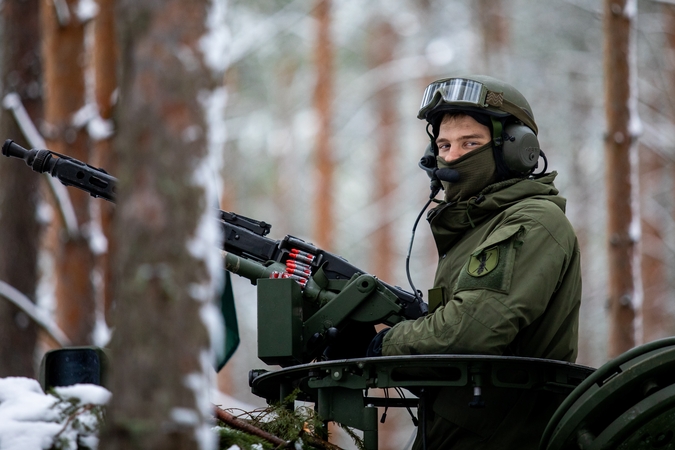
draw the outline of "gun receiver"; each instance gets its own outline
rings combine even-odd
[[[392,325],[404,319],[415,319],[427,314],[427,305],[413,294],[399,287],[389,285],[357,268],[341,257],[325,251],[301,239],[289,235],[279,241],[266,237],[272,228],[270,224],[229,212],[219,211],[218,218],[223,230],[223,242],[222,249],[226,251],[225,264],[227,270],[249,279],[254,285],[258,285],[259,357],[268,364],[290,365],[309,362],[322,352],[334,339],[341,329],[353,324],[370,325],[380,323]],[[114,202],[117,179],[106,172],[64,155],[47,150],[25,149],[11,140],[6,140],[2,148],[3,156],[22,158],[35,172],[48,173],[65,185],[79,188],[94,196]],[[266,282],[276,278],[291,279],[284,282]],[[279,325],[279,317],[283,317],[286,323]]]

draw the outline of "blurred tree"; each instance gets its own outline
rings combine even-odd
[[[208,397],[213,368],[206,325],[217,311],[213,303],[215,290],[214,275],[218,268],[216,223],[208,212],[214,206],[206,200],[206,169],[207,131],[202,102],[207,100],[214,83],[204,63],[201,40],[204,34],[209,1],[205,0],[186,2],[180,0],[158,1],[119,0],[116,17],[120,49],[120,99],[115,112],[117,127],[115,146],[118,157],[118,200],[114,226],[117,245],[114,250],[115,283],[114,334],[111,344],[113,367],[110,389],[115,393],[108,411],[107,428],[102,441],[104,449],[169,449],[210,448],[206,441],[211,435],[207,420],[212,413]]]
[[[497,74],[503,70],[507,55],[509,38],[508,31],[508,23],[504,15],[504,6],[502,0],[479,0],[476,6],[477,22],[482,40],[482,50],[484,65],[483,71],[487,73],[493,73]]]
[[[99,11],[94,20],[94,36],[92,62],[95,86],[95,99],[103,130],[99,130],[100,135],[93,136],[95,141],[93,147],[92,164],[105,169],[111,173],[116,174],[116,159],[112,146],[112,123],[114,103],[114,94],[117,87],[117,42],[115,34],[114,12],[115,0],[98,0]],[[103,288],[104,311],[109,312],[113,297],[112,272],[109,261],[109,252],[105,252],[101,255],[99,263],[102,276]],[[113,246],[113,233],[112,228],[114,208],[113,203],[99,201],[94,203],[97,207],[102,231],[108,243],[108,250]]]
[[[44,90],[44,125],[42,130],[50,150],[84,161],[89,161],[89,146],[87,134],[77,113],[82,111],[85,105],[85,69],[86,59],[84,40],[85,23],[91,17],[78,15],[79,0],[43,0],[40,7],[41,27],[43,34],[42,49]],[[77,220],[77,230],[67,228],[63,223],[57,224],[57,236],[55,270],[57,307],[56,312],[57,323],[75,345],[92,344],[92,333],[95,321],[95,307],[91,271],[94,266],[94,256],[90,246],[90,232],[89,194],[79,190],[68,190]]]
[[[17,289],[30,299],[35,300],[38,275],[37,264],[41,227],[38,221],[37,209],[40,198],[40,177],[23,167],[17,167],[16,161],[3,160],[0,164],[0,251],[0,279]],[[2,50],[4,57],[2,64],[2,98],[11,93],[18,95],[32,120],[39,120],[42,115],[42,105],[40,83],[40,60],[39,0],[28,0],[20,2],[8,2],[2,6]],[[28,317],[0,295],[0,377],[15,376],[35,377],[33,358],[37,335],[37,328]],[[26,148],[31,148],[8,108],[3,108],[0,118],[0,135],[5,139],[10,138]]]
[[[334,211],[334,188],[333,184],[335,167],[332,130],[333,110],[333,44],[331,34],[331,0],[315,0],[316,38],[314,50],[314,65],[316,72],[314,95],[314,102],[318,123],[315,145],[315,161],[317,177],[317,188],[315,194],[315,222],[314,233],[316,245],[326,250],[332,250],[335,224]]]
[[[376,169],[375,202],[378,211],[377,218],[379,225],[374,234],[375,245],[373,255],[374,260],[373,269],[375,274],[380,278],[388,282],[393,282],[393,264],[398,262],[395,259],[395,243],[393,225],[393,215],[394,207],[398,199],[395,198],[396,180],[394,176],[400,157],[398,146],[397,128],[398,112],[397,105],[398,93],[395,85],[383,83],[375,93],[374,104],[376,119],[377,158],[375,164]],[[397,44],[397,34],[389,21],[381,19],[372,26],[368,56],[372,69],[383,68],[393,61]]]
[[[608,351],[610,357],[615,357],[636,345],[634,320],[636,314],[634,302],[640,289],[635,272],[640,269],[636,265],[639,240],[637,227],[632,226],[638,214],[633,208],[633,200],[638,186],[634,184],[638,178],[637,167],[631,167],[631,152],[637,152],[635,130],[631,129],[631,114],[636,114],[636,93],[631,78],[636,75],[631,63],[633,49],[631,45],[634,12],[628,10],[630,4],[636,7],[636,3],[625,0],[605,0],[603,13],[604,27],[604,58],[606,130],[605,141],[607,208],[607,230],[609,249],[608,313],[610,317]]]
[[[662,157],[652,149],[644,145],[640,145],[640,180],[641,214],[640,218],[642,231],[641,254],[641,274],[644,287],[644,296],[642,305],[643,337],[644,343],[672,335],[672,324],[668,324],[669,318],[667,303],[668,295],[666,278],[667,270],[665,262],[665,245],[662,228],[663,222],[652,206],[654,200],[651,198],[663,184],[663,168],[666,164]]]
[[[667,208],[658,202],[659,195],[673,181],[668,179],[672,174],[672,159],[668,157],[668,150],[646,144],[640,144],[640,180],[642,244],[642,279],[644,287],[644,297],[642,306],[643,336],[645,342],[673,335],[675,331],[675,318],[669,282],[668,251],[668,222],[673,219],[668,215]],[[659,59],[664,58],[665,73],[666,83],[665,90],[672,93],[675,88],[675,5],[664,1],[658,6],[663,16],[663,24],[666,52],[658,52]],[[655,110],[673,119],[673,103],[664,105],[658,103],[670,95],[659,92],[654,96],[643,95],[643,99],[649,106],[648,110]]]

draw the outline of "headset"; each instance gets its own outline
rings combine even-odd
[[[541,148],[537,137],[533,130],[519,121],[509,121],[504,125],[498,118],[490,117],[493,130],[493,143],[496,149],[495,157],[498,168],[505,178],[512,177],[526,177],[530,176],[537,178],[543,175],[547,169],[547,159]],[[459,180],[458,175],[450,174],[450,169],[438,169],[436,161],[437,150],[433,142],[433,137],[430,133],[432,141],[426,148],[423,156],[417,165],[425,171],[431,180],[431,189],[437,193],[442,188],[440,181],[446,181],[453,182]],[[544,161],[544,167],[542,171],[534,174],[540,155]]]

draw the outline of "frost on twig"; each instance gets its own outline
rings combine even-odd
[[[0,297],[3,297],[12,303],[24,312],[28,316],[39,326],[55,341],[62,347],[70,346],[71,342],[65,334],[51,318],[41,310],[22,293],[4,281],[0,281]]]

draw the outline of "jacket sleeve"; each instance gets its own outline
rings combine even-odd
[[[561,282],[570,260],[574,245],[570,245],[570,234],[558,232],[555,223],[543,222],[526,214],[510,217],[507,222],[496,228],[476,249],[464,264],[448,302],[427,316],[415,320],[405,321],[394,326],[384,339],[382,353],[386,356],[414,354],[479,354],[502,355],[521,329],[532,323],[546,310],[548,302]]]

